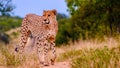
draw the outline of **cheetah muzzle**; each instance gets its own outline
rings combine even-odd
[[[45,24],[49,24],[51,22],[49,20],[45,19],[44,20]]]

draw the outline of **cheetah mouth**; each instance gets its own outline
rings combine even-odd
[[[47,24],[49,24],[50,23],[49,19],[44,19],[44,23]]]
[[[51,22],[47,21],[46,20],[46,24],[49,24]]]

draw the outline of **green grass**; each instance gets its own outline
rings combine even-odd
[[[119,68],[120,66],[120,46],[109,49],[107,49],[109,48],[105,46],[104,48],[98,49],[99,48],[95,49],[85,50],[86,49],[80,50],[72,50],[68,52],[64,53],[60,56],[58,60],[62,60],[60,59],[65,60],[71,59],[72,62],[71,65],[72,68]]]

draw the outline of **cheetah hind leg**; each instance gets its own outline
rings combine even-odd
[[[15,51],[20,53],[21,54],[22,54],[25,46],[27,42],[29,33],[30,31],[29,32],[26,28],[25,30],[22,26],[23,31],[22,29],[21,32],[21,37],[19,45],[17,45],[17,48],[16,46]]]

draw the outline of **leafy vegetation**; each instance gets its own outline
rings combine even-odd
[[[0,19],[0,32],[4,32],[9,30],[20,26],[21,24],[22,19],[18,17],[13,17],[1,16]]]
[[[120,18],[119,20],[120,16],[120,11],[119,7],[120,5],[120,1],[116,0],[66,0],[67,5],[68,7],[68,11],[69,11],[71,15],[69,19],[68,18],[64,20],[64,18],[61,22],[61,20],[59,21],[58,19],[59,25],[59,29],[60,29],[57,38],[58,36],[57,40],[59,39],[59,41],[57,41],[57,45],[58,44],[64,43],[68,43],[69,41],[70,40],[74,42],[75,41],[79,39],[84,39],[99,38],[103,38],[105,36],[114,36],[120,34]],[[61,42],[62,41],[64,42]]]
[[[0,41],[5,42],[3,43],[8,44],[10,39],[9,34],[8,36],[5,32],[11,29],[13,29],[17,27],[20,27],[22,19],[19,17],[12,17],[4,16],[0,16]]]

